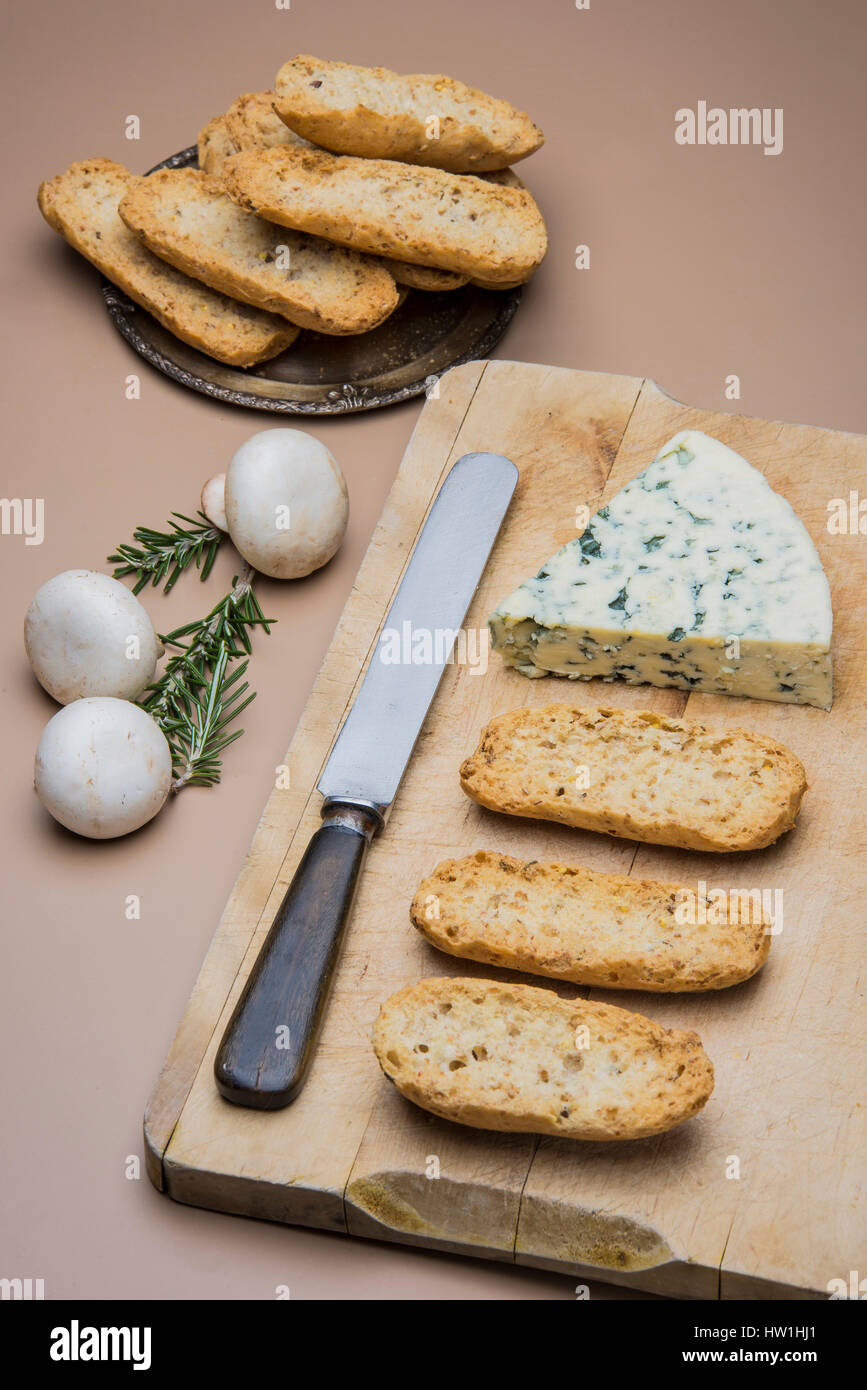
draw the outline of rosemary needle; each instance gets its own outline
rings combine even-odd
[[[150,581],[155,587],[163,583],[166,594],[171,590],[183,571],[194,563],[203,582],[210,573],[225,534],[207,520],[203,512],[196,513],[201,521],[173,511],[169,523],[171,530],[159,531],[144,527],[137,527],[132,536],[138,545],[120,545],[116,552],[107,557],[109,563],[116,565],[114,577],[119,579],[134,574],[138,576],[132,592],[137,595]],[[181,527],[178,522],[187,523]]]

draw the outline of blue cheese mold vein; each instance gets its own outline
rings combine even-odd
[[[786,499],[773,491],[762,474],[726,445],[699,431],[684,430],[669,440],[652,463],[596,513],[581,536],[563,547],[496,609],[489,620],[493,646],[508,664],[530,677],[557,674],[580,680],[597,677],[830,708],[833,696],[831,654],[832,612],[828,581],[810,536]]]

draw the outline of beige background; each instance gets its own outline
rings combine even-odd
[[[218,789],[186,791],[150,828],[127,840],[92,845],[59,830],[42,811],[31,789],[33,749],[54,707],[30,677],[19,633],[29,596],[50,575],[70,566],[94,567],[139,524],[161,526],[170,511],[195,509],[200,486],[267,417],[222,407],[180,389],[140,363],[108,324],[92,272],[45,227],[35,209],[36,184],[76,159],[101,153],[142,170],[185,144],[241,91],[269,86],[280,63],[298,50],[405,70],[446,71],[524,106],[547,133],[547,145],[521,169],[548,218],[551,250],[497,356],[650,376],[683,402],[866,432],[863,239],[867,210],[863,172],[865,16],[861,0],[655,0],[592,0],[588,12],[565,0],[449,0],[409,5],[398,0],[294,0],[286,12],[267,0],[161,0],[124,6],[104,0],[57,0],[8,10],[4,25],[3,120],[4,496],[46,498],[46,537],[42,547],[2,536],[3,919],[2,1018],[4,1069],[0,1276],[44,1278],[48,1297],[272,1298],[276,1284],[290,1284],[293,1298],[572,1298],[568,1279],[182,1209],[124,1175],[126,1156],[141,1154],[140,1116],[420,408],[418,403],[314,426],[346,470],[353,512],[344,548],[325,572],[290,586],[262,581],[258,593],[278,628],[258,643],[250,674],[259,693]],[[775,159],[754,148],[681,148],[673,142],[674,110],[697,104],[784,107],[785,151]],[[206,590],[187,577],[168,600],[153,592],[145,600],[160,630],[205,610],[234,572],[227,551]],[[726,405],[723,383],[731,372],[741,377],[742,401]],[[124,377],[135,370],[143,378],[140,401],[124,399]],[[590,244],[591,269],[573,269],[576,244]],[[125,920],[125,897],[141,895],[141,921]],[[124,140],[124,117],[141,117],[141,140]]]

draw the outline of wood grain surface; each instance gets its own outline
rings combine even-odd
[[[854,490],[867,495],[867,439],[861,436],[695,410],[670,399],[652,381],[507,362],[464,365],[445,377],[420,419],[286,760],[291,785],[273,790],[147,1110],[145,1128],[150,1177],[169,1196],[192,1205],[545,1267],[686,1298],[823,1297],[828,1282],[863,1264],[865,1115],[855,1098],[864,1041],[862,905],[867,875],[861,770],[865,751],[863,600],[867,551],[864,536],[828,534],[827,503]],[[577,508],[598,506],[644,467],[668,437],[687,426],[706,430],[745,455],[792,504],[812,535],[828,574],[835,614],[833,711],[603,682],[528,681],[492,653],[485,673],[465,663],[447,668],[385,831],[372,846],[319,1048],[306,1089],[291,1107],[275,1114],[241,1110],[220,1099],[211,1073],[217,1044],[297,862],[320,819],[315,781],[377,641],[380,626],[437,487],[455,459],[475,449],[506,453],[520,468],[518,491],[466,622],[481,629],[490,610],[562,543],[575,537]],[[381,1000],[419,975],[515,976],[435,952],[409,924],[408,907],[417,883],[441,859],[483,848],[712,887],[782,890],[785,917],[764,971],[743,985],[719,993],[678,997],[548,986],[634,1008],[665,1025],[697,1028],[716,1067],[716,1090],[702,1114],[666,1136],[628,1143],[594,1144],[471,1131],[427,1115],[403,1100],[383,1079],[369,1043]],[[564,827],[499,816],[469,802],[458,787],[457,768],[488,718],[509,708],[559,699],[655,710],[768,733],[789,745],[805,762],[810,786],[797,829],[768,850],[722,857],[634,844]]]

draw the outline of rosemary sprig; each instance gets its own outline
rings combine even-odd
[[[241,573],[233,577],[232,590],[205,617],[178,628],[160,638],[165,645],[177,647],[194,660],[207,656],[209,652],[224,642],[233,658],[253,652],[248,629],[259,625],[268,633],[274,620],[266,620],[251,585],[255,571],[246,563]],[[183,642],[188,636],[191,641]]]
[[[257,626],[269,632],[272,621],[265,618],[252,588],[255,571],[246,562],[242,571],[232,579],[232,589],[205,617],[183,625],[160,638],[166,648],[174,648],[160,677],[143,692],[138,702],[162,728],[171,749],[174,791],[188,785],[212,785],[220,780],[220,754],[244,732],[240,728],[229,732],[228,727],[256,696],[242,680],[252,648],[250,631]],[[166,532],[138,526],[133,534],[134,544],[122,544],[107,560],[116,566],[114,577],[138,576],[132,592],[137,595],[149,582],[169,593],[182,573],[194,563],[204,581],[210,573],[224,535],[200,510],[196,519],[174,511]]]
[[[240,729],[226,735],[226,727],[255,697],[255,691],[242,700],[249,686],[237,684],[247,667],[246,657],[252,649],[250,630],[258,625],[268,632],[274,620],[266,619],[252,589],[253,569],[247,564],[239,576],[234,577],[232,590],[202,619],[186,624],[161,637],[164,646],[176,648],[160,678],[148,687],[138,702],[162,727],[172,752],[175,791],[188,784],[211,785],[220,780],[220,752],[244,732]],[[242,664],[232,669],[229,665],[243,657]]]
[[[248,682],[239,683],[247,668],[246,660],[227,673],[230,656],[228,648],[223,643],[213,669],[208,672],[183,656],[182,664],[171,673],[171,712],[161,723],[172,753],[173,778],[172,787],[176,792],[186,785],[212,785],[220,780],[221,767],[220,754],[244,732],[241,728],[227,733],[228,727],[255,698],[255,692],[248,693]]]
[[[123,544],[106,559],[116,566],[114,577],[119,579],[135,573],[138,577],[132,592],[137,595],[149,582],[156,586],[164,582],[164,592],[169,593],[183,571],[194,562],[203,581],[210,573],[224,534],[207,519],[203,512],[198,511],[201,522],[174,511],[168,524],[172,529],[163,532],[144,527],[137,527],[132,538],[140,545]],[[178,522],[187,523],[181,527]]]

